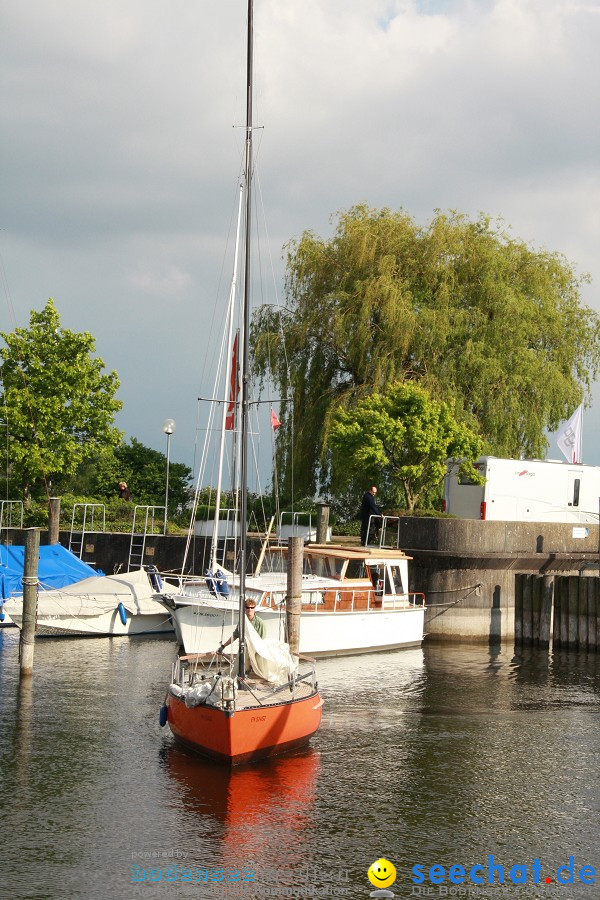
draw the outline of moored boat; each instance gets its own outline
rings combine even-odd
[[[400,551],[380,548],[314,544],[305,547],[302,586],[300,642],[299,652],[315,658],[415,647],[423,641],[425,602],[424,594],[408,592],[408,565],[411,558]],[[229,597],[214,587],[212,592],[204,586],[170,595],[166,593],[163,601],[172,612],[177,638],[185,653],[209,654],[232,635],[238,592],[235,579],[231,579]],[[255,599],[258,615],[264,620],[267,636],[276,639],[285,635],[285,601],[288,583],[282,570],[246,577],[246,592]],[[279,555],[285,556],[286,548],[280,548]]]
[[[161,596],[161,587],[156,574],[141,569],[112,576],[94,575],[61,588],[39,591],[36,622],[36,636],[62,637],[71,636],[92,636],[97,637],[172,634],[174,629],[170,613],[159,600]],[[6,601],[4,605],[7,613],[19,628],[22,624],[23,600],[21,596]]]

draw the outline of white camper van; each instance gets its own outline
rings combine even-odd
[[[549,460],[514,460],[491,457],[481,457],[474,466],[486,480],[482,486],[458,475],[458,465],[452,460],[448,460],[444,486],[444,511],[461,518],[501,521],[525,521],[571,523],[599,523],[600,467]]]

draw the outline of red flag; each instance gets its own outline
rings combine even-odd
[[[273,409],[271,409],[271,424],[274,431],[281,426],[281,423]]]
[[[226,430],[233,430],[235,422],[235,408],[237,396],[239,392],[238,366],[237,359],[238,335],[236,334],[233,346],[231,375],[230,378],[230,397],[228,405],[225,426]]]

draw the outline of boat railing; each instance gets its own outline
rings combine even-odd
[[[337,588],[333,587],[305,589],[301,595],[301,609],[305,612],[353,612],[379,610],[403,610],[425,606],[425,594],[421,592],[409,592],[394,594],[385,594],[381,591],[366,587],[354,588]],[[263,598],[262,607],[275,609],[280,607],[286,602],[280,591],[267,591]]]

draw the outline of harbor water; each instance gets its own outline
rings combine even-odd
[[[380,857],[392,862],[398,875],[386,888],[397,897],[596,898],[600,891],[600,656],[485,647],[426,645],[421,649],[320,661],[317,669],[324,703],[322,727],[308,748],[291,756],[232,771],[201,760],[177,747],[159,718],[175,647],[169,639],[41,639],[36,642],[34,677],[19,684],[17,630],[0,630],[1,704],[1,898],[70,898],[326,896],[368,897],[374,889],[367,876],[368,867]]]

